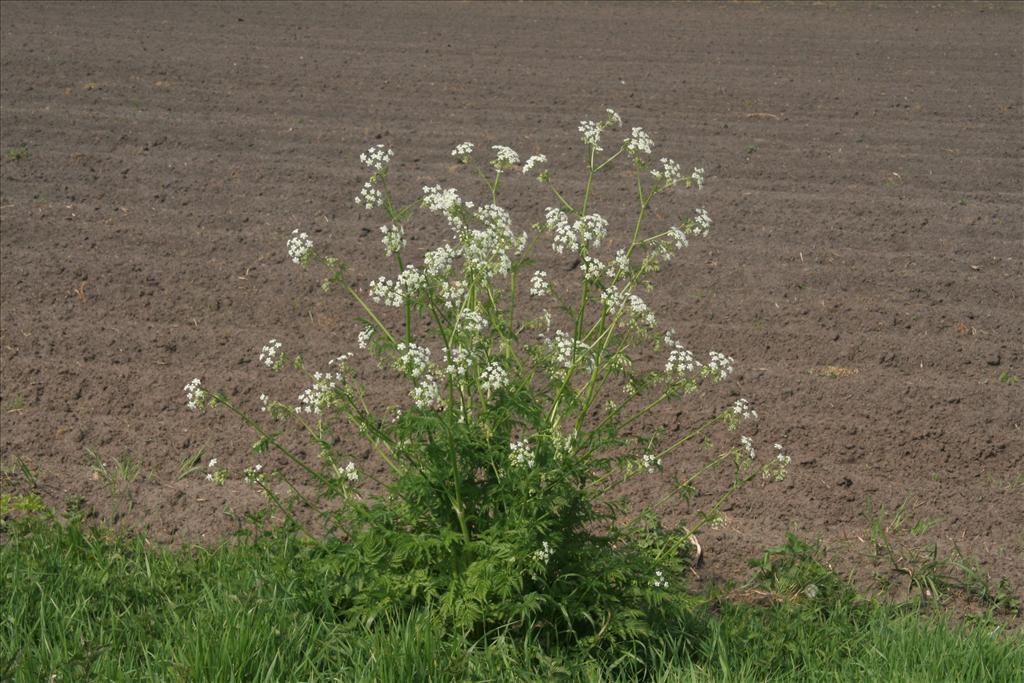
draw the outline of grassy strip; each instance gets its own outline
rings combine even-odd
[[[150,546],[143,539],[121,539],[34,517],[4,524],[0,558],[0,680],[27,681],[329,681],[526,681],[539,680],[594,681],[623,680],[692,681],[1012,681],[1024,670],[1024,640],[1019,632],[1007,634],[995,623],[954,626],[938,618],[854,598],[835,575],[818,574],[815,600],[793,599],[764,606],[735,601],[710,601],[677,634],[651,639],[641,661],[597,659],[578,653],[544,653],[530,644],[495,638],[484,647],[435,627],[428,613],[417,613],[374,624],[337,623],[331,601],[333,577],[313,574],[304,558],[310,550],[285,537],[215,549],[170,550]]]

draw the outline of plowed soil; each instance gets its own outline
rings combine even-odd
[[[548,155],[566,187],[579,187],[580,151],[576,124],[611,107],[653,135],[656,153],[708,170],[702,195],[684,197],[709,208],[715,229],[669,265],[650,303],[693,350],[718,349],[738,359],[733,383],[655,415],[655,423],[684,426],[742,395],[760,410],[759,443],[784,442],[794,461],[786,483],[742,491],[726,509],[727,525],[705,533],[703,576],[742,578],[747,560],[791,530],[822,541],[852,566],[875,559],[867,534],[871,519],[904,505],[907,520],[934,522],[916,541],[978,558],[983,573],[1024,584],[1024,382],[1024,193],[1022,93],[1024,14],[1020,3],[662,4],[64,4],[2,3],[0,306],[0,418],[4,492],[37,490],[50,505],[95,511],[104,521],[148,533],[157,542],[207,542],[226,537],[262,499],[240,480],[218,488],[203,480],[208,457],[235,469],[252,463],[251,434],[228,415],[195,416],[186,409],[182,387],[196,375],[254,409],[261,390],[294,391],[259,366],[259,349],[272,336],[319,363],[354,347],[356,310],[338,294],[322,294],[318,274],[291,265],[283,245],[293,228],[307,230],[321,251],[344,256],[360,286],[384,271],[378,217],[352,204],[364,177],[357,155],[373,143],[395,148],[394,181],[410,193],[435,182],[471,188],[472,177],[455,175],[449,149],[464,139]],[[527,227],[551,201],[542,188],[523,179],[509,204]],[[135,462],[140,470],[116,491],[95,468]],[[414,253],[443,239],[441,225],[410,225]],[[693,469],[702,454],[694,450],[666,463],[667,477]],[[631,493],[639,497],[659,494],[664,481],[645,477]],[[615,217],[620,196],[614,187],[599,209]],[[183,474],[181,462],[199,454],[201,469]]]

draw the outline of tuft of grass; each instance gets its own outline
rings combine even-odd
[[[6,149],[6,156],[9,161],[15,162],[30,158],[29,150],[25,147],[14,147]]]
[[[850,377],[859,373],[859,369],[836,366],[822,366],[824,367],[813,368],[810,372],[815,375],[835,379]]]
[[[498,632],[479,639],[444,630],[429,608],[391,614],[369,623],[339,621],[335,584],[347,578],[311,571],[310,556],[319,550],[286,534],[270,535],[256,542],[171,550],[102,530],[87,530],[76,516],[57,524],[49,514],[21,516],[8,524],[0,548],[0,679],[17,682],[98,680],[125,681],[206,680],[229,681],[454,681],[763,681],[850,680],[1009,681],[1024,668],[1024,637],[994,621],[955,625],[941,617],[925,616],[911,606],[888,605],[857,597],[851,587],[815,558],[815,547],[792,537],[754,562],[757,573],[746,594],[772,596],[766,600],[751,600],[737,593],[707,597],[677,632],[651,634],[646,649],[599,660],[580,650],[543,649],[528,636],[516,640]]]

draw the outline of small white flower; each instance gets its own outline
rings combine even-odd
[[[649,135],[640,127],[634,127],[631,132],[631,135],[624,141],[627,151],[635,157],[641,153],[648,154],[652,153],[653,142]]]
[[[666,372],[679,378],[697,371],[701,366],[690,351],[681,346],[678,342],[671,341],[673,348],[670,352],[668,360],[665,367]]]
[[[474,310],[464,310],[461,315],[458,322],[460,329],[471,334],[478,334],[488,327],[488,323],[482,314]]]
[[[187,405],[190,410],[197,410],[201,408],[205,405],[208,395],[206,391],[201,385],[201,381],[198,377],[188,383],[184,388],[187,400]]]
[[[262,472],[263,468],[263,464],[257,464],[244,470],[244,478],[247,483],[253,484],[262,482],[264,478]]]
[[[657,324],[655,315],[646,303],[637,295],[631,294],[629,298],[630,312],[633,319],[637,324],[642,324],[650,328],[654,328]]]
[[[469,141],[458,144],[452,151],[452,156],[458,158],[463,163],[468,163],[469,158],[474,149],[474,144]]]
[[[551,290],[550,284],[547,280],[547,275],[546,271],[535,271],[531,278],[530,296],[542,296],[548,294]]]
[[[673,242],[676,249],[680,250],[688,246],[688,239],[684,231],[677,226],[671,226],[668,231],[668,239]]]
[[[369,288],[369,294],[372,300],[377,303],[396,308],[402,306],[405,300],[405,297],[400,284],[381,276],[375,281],[370,283]]]
[[[359,194],[354,200],[357,205],[369,210],[383,206],[384,200],[383,193],[376,187],[373,179],[365,182]]]
[[[606,110],[607,116],[604,122],[604,127],[615,129],[621,127],[623,122],[621,117],[618,113],[608,107]]]
[[[662,570],[656,570],[652,584],[656,588],[667,588],[669,584]]]
[[[307,233],[294,229],[287,243],[288,254],[294,263],[301,264],[306,261],[313,247],[313,243]]]
[[[554,553],[554,549],[552,547],[547,541],[542,541],[542,547],[533,553],[533,558],[538,561],[547,564]]]
[[[414,343],[400,342],[397,346],[399,357],[398,363],[401,370],[409,377],[414,380],[418,380],[426,376],[430,370],[430,362],[431,352],[429,348],[420,346]]]
[[[358,347],[361,349],[366,349],[375,331],[374,327],[371,325],[367,325],[358,335]]]
[[[465,298],[467,291],[467,283],[461,280],[450,282],[442,282],[440,286],[440,296],[446,307],[451,310],[458,309],[460,305]]]
[[[695,167],[693,172],[691,175],[692,180],[698,185],[698,189],[702,189],[705,179],[705,172],[704,168],[697,168]]]
[[[580,251],[583,247],[592,248],[600,247],[602,241],[607,234],[608,221],[598,214],[589,214],[570,224],[568,218],[564,212],[555,208],[547,208],[546,213],[546,220],[545,227],[555,233],[552,246],[555,252],[561,254],[567,249],[571,251]]]
[[[393,150],[385,148],[382,144],[371,146],[366,152],[360,155],[360,159],[363,164],[376,172],[381,171],[390,161],[394,155]]]
[[[662,169],[652,169],[651,174],[656,178],[662,181],[665,186],[671,186],[680,182],[683,177],[680,165],[673,160],[666,158],[661,158]]]
[[[452,264],[458,253],[449,245],[445,244],[424,254],[424,267],[429,275],[433,277],[445,277],[451,272]]]
[[[422,189],[424,195],[423,200],[424,205],[432,212],[449,212],[462,203],[456,190],[452,188],[442,189],[440,185],[434,186],[424,186]]]
[[[709,360],[702,370],[702,376],[709,377],[714,381],[721,381],[728,377],[733,371],[734,359],[718,352],[714,351],[709,351]]]
[[[581,274],[586,281],[597,283],[604,276],[612,277],[614,274],[614,269],[606,265],[599,259],[590,255],[586,255],[581,258],[580,265]]]
[[[407,243],[404,234],[404,230],[402,226],[392,225],[381,226],[380,230],[383,235],[382,242],[385,247],[386,254],[391,255],[398,253],[405,247]]]
[[[261,405],[261,409],[260,407],[261,412],[266,412],[269,405],[269,397],[265,393],[261,393],[259,398]]]
[[[513,466],[520,467],[533,468],[535,464],[535,453],[528,443],[523,441],[515,441],[510,444],[510,461]]]
[[[444,372],[450,377],[460,379],[464,379],[468,373],[471,365],[472,358],[469,352],[461,347],[454,347],[445,353],[447,364]]]
[[[344,475],[349,482],[357,482],[359,478],[358,472],[354,463],[350,461],[343,470]]]
[[[299,395],[296,410],[310,414],[321,414],[324,408],[328,406],[336,390],[344,384],[344,376],[340,373],[331,373],[313,372],[313,384],[307,388]]]
[[[519,154],[509,147],[501,145],[495,145],[491,147],[496,153],[496,158],[491,164],[497,169],[504,169],[510,167],[519,163],[520,159]]]
[[[216,458],[212,458],[208,463],[208,468],[210,469],[214,468],[217,464],[218,463],[218,459]]]
[[[602,128],[599,124],[593,121],[581,121],[578,128],[581,135],[581,139],[584,144],[594,147],[596,151],[602,151],[600,144],[600,139]]]
[[[547,157],[542,154],[538,155],[531,155],[522,166],[522,173],[525,174],[530,173],[536,165],[547,163]]]
[[[697,208],[694,220],[694,226],[693,233],[698,236],[706,237],[709,233],[712,222],[708,213],[704,208]]]
[[[662,466],[662,460],[653,454],[649,453],[645,453],[642,458],[642,465],[648,473],[653,474],[660,470]]]
[[[741,436],[740,439],[741,447],[751,460],[755,460],[756,455],[752,439],[747,436]]]
[[[432,409],[440,406],[441,400],[440,389],[435,379],[431,376],[427,376],[418,380],[416,385],[410,393],[417,407],[424,410]]]
[[[785,453],[782,444],[775,443],[773,446],[775,453],[774,459],[763,467],[762,475],[765,480],[781,481],[785,479],[787,475],[787,469],[791,462],[790,456]]]
[[[508,375],[504,368],[497,362],[491,362],[480,375],[481,389],[488,394],[498,391],[507,386],[509,380]]]
[[[271,339],[261,350],[259,360],[267,367],[273,368],[278,361],[278,355],[282,346],[281,342],[275,339]]]
[[[737,417],[741,419],[752,419],[756,420],[758,416],[756,411],[747,399],[740,398],[730,407],[730,411]]]

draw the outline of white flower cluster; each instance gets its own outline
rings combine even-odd
[[[580,251],[585,247],[589,249],[599,247],[602,241],[606,237],[608,221],[598,214],[592,214],[586,215],[570,224],[569,218],[561,209],[549,208],[545,212],[545,225],[546,229],[555,231],[552,247],[556,253],[563,254],[567,248],[571,251]]]
[[[718,352],[714,351],[709,351],[709,360],[703,369],[702,374],[706,377],[710,377],[717,382],[725,379],[732,373],[733,369],[734,359]]]
[[[383,194],[376,186],[376,176],[365,182],[358,195],[354,200],[357,206],[370,210],[383,206],[384,202]]]
[[[533,553],[533,558],[538,561],[546,565],[554,553],[554,548],[546,541],[542,541],[542,547]]]
[[[431,376],[426,376],[417,382],[410,394],[415,404],[418,408],[426,410],[439,407],[441,403],[440,389],[435,379]]]
[[[669,354],[669,357],[665,367],[666,372],[678,378],[682,378],[687,375],[696,372],[701,366],[700,362],[695,359],[692,353],[677,342],[671,341],[673,347]]]
[[[614,269],[606,265],[599,259],[590,255],[586,255],[581,258],[580,265],[581,272],[585,280],[591,282],[595,283],[599,282],[602,277],[606,275],[610,277],[614,276]]]
[[[704,208],[697,208],[694,220],[695,225],[694,234],[705,238],[709,233],[712,222],[708,213]]]
[[[513,466],[531,468],[535,467],[535,453],[528,443],[523,441],[515,441],[510,444],[510,461]]]
[[[569,334],[561,330],[556,330],[553,344],[554,360],[562,367],[567,369],[572,366],[574,358],[582,355],[590,350],[590,347],[584,343],[576,340]]]
[[[469,141],[458,144],[452,151],[452,156],[458,158],[461,163],[468,163],[469,158],[474,149],[474,144]]]
[[[480,387],[486,394],[491,394],[500,390],[507,386],[509,379],[506,371],[498,362],[491,362],[480,375]]]
[[[783,481],[787,475],[787,469],[791,461],[790,456],[785,453],[782,445],[776,442],[773,446],[775,457],[763,470],[762,475],[765,480]]]
[[[460,379],[464,379],[467,375],[470,369],[472,361],[472,356],[467,350],[461,347],[453,347],[446,352],[446,364],[445,373],[450,377]]]
[[[367,349],[370,341],[375,331],[374,327],[372,325],[368,325],[359,332],[357,341],[359,349]]]
[[[426,284],[426,276],[413,265],[408,264],[397,279],[393,281],[381,276],[369,285],[369,293],[374,302],[383,304],[392,307],[399,307],[420,292]]]
[[[647,133],[640,127],[633,127],[630,136],[623,141],[628,152],[636,158],[640,153],[647,154],[651,154],[653,146],[653,141]]]
[[[464,259],[466,269],[488,278],[498,275],[507,275],[511,270],[512,256],[521,252],[526,245],[527,237],[525,233],[516,236],[511,229],[511,219],[508,212],[503,208],[492,204],[484,206],[474,212],[474,216],[483,225],[483,229],[456,229],[461,245],[461,253]]]
[[[535,271],[531,277],[530,296],[542,296],[550,293],[551,289],[550,284],[547,280],[547,275],[546,271]]]
[[[698,188],[702,190],[705,179],[705,172],[704,168],[700,167],[701,168],[695,167],[693,172],[691,175],[692,180],[697,184]]]
[[[663,570],[656,570],[654,578],[652,582],[653,587],[665,589],[669,585],[667,580],[664,576]]]
[[[458,320],[458,324],[461,330],[470,334],[478,334],[485,330],[488,326],[488,322],[481,313],[475,310],[467,310],[462,312]]]
[[[604,151],[600,144],[600,139],[602,131],[608,129],[616,129],[622,125],[622,119],[613,109],[606,109],[606,117],[602,122],[586,121],[581,121],[577,130],[581,133],[581,138],[585,145],[594,147],[595,151]]]
[[[207,398],[207,391],[202,387],[200,378],[195,378],[183,387],[186,394],[187,405],[190,410],[198,410],[204,406]]]
[[[303,263],[307,258],[313,247],[313,244],[307,233],[295,229],[288,240],[287,245],[288,254],[294,263],[299,264]]]
[[[404,231],[403,226],[389,225],[381,226],[380,230],[383,235],[382,242],[384,244],[386,254],[390,255],[397,254],[406,246],[407,242],[404,235]]]
[[[360,155],[360,161],[366,166],[375,172],[379,172],[386,167],[394,155],[393,150],[386,148],[382,143],[371,147],[365,152]]]
[[[673,160],[668,158],[661,158],[662,169],[652,169],[651,174],[656,178],[662,181],[665,186],[672,186],[680,182],[683,178],[681,168],[679,164]]]
[[[299,403],[297,410],[305,413],[320,414],[329,402],[333,394],[343,382],[345,377],[340,373],[328,373],[314,372],[313,377],[313,384],[302,392],[298,398]]]
[[[756,420],[758,416],[756,411],[747,399],[740,398],[731,405],[730,410],[738,419],[751,419]]]
[[[451,270],[455,257],[459,254],[447,243],[439,247],[424,254],[424,267],[429,275],[433,277],[447,277]]]
[[[601,151],[604,149],[599,146],[601,133],[602,129],[601,125],[593,121],[581,121],[579,125],[578,129],[581,134],[581,139],[583,143],[590,146],[594,146],[596,150]]]
[[[397,350],[399,354],[398,364],[401,370],[413,380],[418,380],[423,378],[430,372],[431,366],[430,360],[431,352],[429,348],[420,346],[414,343],[399,342],[397,346]]]
[[[423,194],[423,204],[429,211],[437,213],[444,213],[449,215],[449,222],[451,222],[451,215],[462,203],[456,190],[452,188],[442,189],[440,185],[423,186],[422,190]],[[461,219],[457,222],[461,226]]]
[[[653,474],[660,470],[662,466],[662,460],[653,454],[649,453],[644,453],[641,463],[648,473]]]
[[[457,309],[466,296],[467,288],[466,282],[461,280],[450,282],[441,282],[439,290],[440,296],[446,308],[453,310]]]
[[[673,242],[677,251],[683,249],[689,245],[687,236],[684,231],[677,226],[671,226],[668,231],[668,239]]]
[[[257,464],[244,470],[244,479],[246,483],[253,484],[262,483],[264,479],[264,476],[262,472],[263,468],[263,464]]]
[[[629,297],[630,314],[635,323],[644,325],[649,328],[653,328],[657,325],[656,316],[642,298],[632,293]]]
[[[507,169],[519,163],[520,159],[519,154],[509,147],[501,145],[495,145],[491,147],[496,153],[496,159],[491,162],[493,167],[499,170]]]
[[[270,399],[268,395],[264,393],[260,393],[259,399],[261,404],[261,409],[260,407],[261,412],[266,412],[269,405]]]
[[[743,450],[751,460],[755,459],[756,455],[752,439],[748,436],[741,436],[740,439],[741,446]]]
[[[282,347],[282,343],[275,339],[271,339],[262,347],[259,358],[260,362],[267,367],[273,368],[278,363],[280,351]]]
[[[358,481],[359,475],[356,467],[354,463],[350,461],[345,467],[342,472],[348,481],[353,483]]]
[[[536,165],[547,163],[547,157],[542,154],[538,155],[532,155],[525,161],[521,169],[523,174],[530,173]]]

